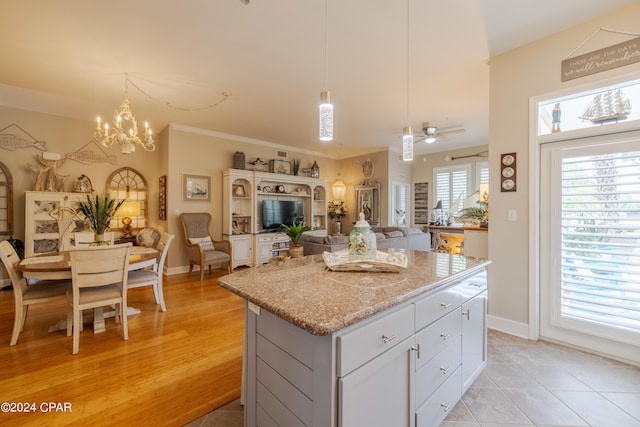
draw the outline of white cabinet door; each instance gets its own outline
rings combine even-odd
[[[485,291],[462,305],[462,377],[463,393],[467,390],[486,365],[487,357],[486,322],[487,292]]]
[[[250,235],[242,235],[240,236],[234,236],[230,237],[232,245],[232,268],[243,265],[251,266],[251,240],[252,240]]]
[[[414,369],[415,359],[410,353],[414,340],[412,336],[339,380],[339,427],[362,427],[414,426],[414,398],[412,374]]]

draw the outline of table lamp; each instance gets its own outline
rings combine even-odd
[[[140,215],[140,206],[139,202],[135,201],[125,201],[122,205],[118,211],[118,214],[122,219],[123,228],[122,229],[123,233],[121,237],[124,238],[133,236],[133,229],[131,225],[132,221],[131,217],[135,217]]]

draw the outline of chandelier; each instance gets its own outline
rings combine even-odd
[[[140,145],[145,151],[155,151],[155,145],[152,136],[152,132],[147,123],[145,121],[144,142],[138,134],[138,127],[135,115],[131,112],[130,103],[128,99],[128,74],[125,74],[125,99],[116,112],[113,122],[113,126],[111,129],[106,122],[102,128],[101,117],[97,117],[97,127],[94,132],[94,140],[109,148],[116,143],[120,144],[122,154],[130,154],[136,151],[136,145]]]

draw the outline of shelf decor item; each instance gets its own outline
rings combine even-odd
[[[342,226],[341,219],[346,216],[347,210],[345,206],[343,201],[330,201],[328,207],[328,213],[329,217],[336,220],[334,224],[334,235],[342,235]]]
[[[364,218],[364,213],[361,212],[353,230],[349,235],[348,252],[348,256],[350,260],[359,260],[376,259],[377,250],[376,235],[371,229],[369,223]]]
[[[104,195],[86,196],[86,201],[78,201],[79,208],[85,218],[89,223],[95,235],[95,241],[99,242],[104,239],[104,234],[109,225],[112,218],[125,201],[124,199],[119,201],[113,198],[108,194],[102,194]]]

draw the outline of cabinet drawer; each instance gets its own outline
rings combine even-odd
[[[427,364],[417,371],[416,376],[416,405],[419,406],[443,383],[452,376],[461,363],[461,339],[457,338],[456,340],[430,360]]]
[[[416,369],[421,368],[437,354],[454,342],[459,342],[455,340],[461,336],[461,312],[460,307],[456,307],[456,310],[450,313],[436,322],[416,334],[416,345],[420,345],[420,358],[416,362]]]
[[[456,287],[461,294],[464,301],[468,300],[481,293],[487,290],[487,274],[486,270],[484,271],[464,280],[458,285]]]
[[[462,296],[456,285],[449,288],[438,292],[434,295],[425,298],[415,303],[415,330],[417,331],[425,327],[444,315],[458,308],[464,301]]]
[[[413,334],[414,307],[412,304],[382,317],[343,335],[337,336],[337,348],[338,352],[337,363],[338,376],[342,377],[364,363],[391,348]]]
[[[459,367],[446,382],[421,406],[419,406],[416,412],[416,427],[428,427],[439,426],[461,397],[461,370]]]

